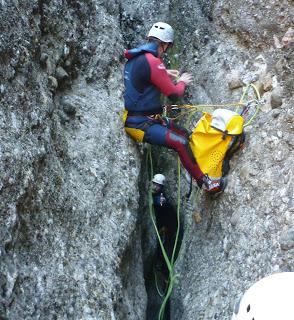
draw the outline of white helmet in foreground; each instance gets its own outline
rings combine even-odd
[[[164,175],[162,174],[155,174],[153,178],[152,182],[162,185],[164,185],[165,179],[166,179]]]
[[[172,27],[168,24],[163,22],[158,22],[154,24],[153,25],[148,34],[148,37],[153,37],[158,39],[162,41],[163,42],[169,43],[173,43],[174,39],[174,31]]]
[[[232,320],[294,320],[294,272],[285,272],[283,273],[277,273],[264,278],[257,282],[247,290],[239,302],[236,304]]]

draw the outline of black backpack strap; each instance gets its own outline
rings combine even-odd
[[[187,200],[190,198],[192,191],[192,182],[193,178],[192,180],[192,175],[190,175],[190,181],[189,190],[185,197],[186,197],[186,201]]]
[[[230,169],[230,167],[229,163],[234,154],[240,149],[243,144],[245,140],[245,134],[243,131],[242,134],[233,137],[231,145],[227,151],[223,162],[222,171],[222,176],[226,176],[228,173]]]

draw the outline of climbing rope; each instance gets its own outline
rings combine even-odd
[[[158,229],[156,225],[153,203],[152,191],[149,187],[148,197],[149,211],[152,222],[158,239],[163,256],[169,272],[167,291],[163,295],[159,290],[157,281],[157,277],[155,275],[155,280],[156,288],[160,296],[164,297],[159,311],[158,320],[163,320],[167,303],[177,279],[180,276],[174,273],[174,267],[176,260],[176,250],[178,243],[180,228],[180,162],[178,158],[178,184],[177,207],[177,227],[176,236],[172,252],[172,257],[169,259],[160,236]],[[147,156],[149,160],[150,164],[150,176],[152,181],[153,173],[153,163],[151,151],[151,145],[148,145]]]
[[[172,105],[167,108],[164,108],[163,116],[167,115],[167,109],[172,110],[185,110],[180,115],[169,119],[176,120],[182,117],[188,115],[189,125],[192,121],[193,116],[196,112],[208,110],[214,108],[234,108],[237,113],[242,106],[241,114],[245,119],[244,127],[249,126],[259,113],[262,102],[263,103],[258,88],[253,84],[249,84],[243,89],[243,93],[239,102],[225,104],[177,105]],[[158,294],[163,300],[159,311],[158,320],[163,320],[168,300],[179,275],[174,273],[174,268],[176,261],[176,253],[180,229],[180,192],[181,187],[180,172],[180,162],[178,157],[178,182],[177,205],[177,228],[175,242],[173,247],[171,260],[169,258],[165,249],[156,224],[153,203],[152,191],[149,187],[148,197],[149,212],[163,256],[169,272],[167,291],[162,293],[159,288],[156,273],[155,276],[155,283]],[[148,145],[147,156],[146,163],[149,159],[150,167],[150,175],[152,181],[153,173],[153,163],[151,149],[151,145]],[[249,94],[251,88],[256,98],[254,99],[247,101]],[[199,201],[200,188],[195,195]]]
[[[159,286],[158,287],[158,282],[157,275],[155,269],[153,271],[154,275],[154,279],[157,292],[160,297],[163,298],[165,294],[165,292],[161,292]]]
[[[240,103],[244,103],[243,101],[248,98],[249,93],[251,88],[252,88],[255,96],[255,99],[248,101],[245,105],[241,113],[241,115],[245,117],[246,115],[246,121],[244,125],[244,127],[249,126],[252,122],[257,116],[260,111],[261,107],[261,106],[264,102],[264,100],[262,99],[259,91],[255,85],[251,83],[246,86],[243,92],[242,96],[240,100]],[[246,113],[248,113],[247,117]],[[239,109],[235,110],[238,111],[238,110]],[[253,111],[253,112],[250,111],[254,110]]]
[[[249,114],[246,118],[247,118],[244,126],[245,127],[251,124],[258,114],[261,106],[265,102],[261,98],[258,88],[254,84],[250,83],[243,90],[243,92],[239,102],[235,102],[224,104],[207,104],[191,105],[187,104],[183,105],[170,105],[165,108],[164,113],[166,114],[167,110],[184,110],[178,115],[169,119],[173,120],[177,120],[188,115],[189,119],[188,123],[191,123],[192,118],[195,113],[200,111],[202,112],[207,111],[211,109],[218,108],[234,108],[237,113],[241,107],[243,108],[241,113],[245,118],[246,112]],[[247,101],[250,91],[250,89],[253,89],[254,99]]]
[[[164,314],[166,306],[167,303],[177,279],[179,276],[178,274],[174,274],[174,267],[176,260],[175,256],[176,254],[176,250],[178,242],[179,237],[180,225],[180,182],[181,184],[180,175],[180,161],[178,157],[178,184],[177,205],[177,228],[175,241],[172,253],[171,264],[171,271],[169,275],[168,288],[167,292],[161,306],[159,313],[159,320],[165,319],[164,318]]]

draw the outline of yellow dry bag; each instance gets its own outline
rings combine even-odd
[[[195,158],[200,168],[204,174],[208,174],[209,177],[213,179],[218,179],[227,174],[228,168],[228,162],[225,166],[223,162],[232,156],[228,157],[232,150],[236,151],[240,147],[240,143],[244,140],[243,128],[244,120],[239,114],[230,110],[222,109],[217,109],[212,114],[205,112],[198,122],[191,136],[190,145]]]

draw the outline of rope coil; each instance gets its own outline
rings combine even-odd
[[[250,83],[243,90],[243,92],[239,102],[235,102],[224,104],[210,104],[188,105],[190,104],[179,105],[173,104],[164,108],[164,114],[166,114],[168,110],[184,110],[179,115],[169,118],[173,120],[177,120],[187,115],[189,116],[189,120],[191,120],[187,122],[190,123],[193,115],[197,112],[202,111],[207,111],[214,108],[235,108],[234,112],[238,112],[241,106],[243,109],[248,109],[248,111],[254,109],[253,115],[250,115],[244,125],[245,127],[251,124],[256,117],[260,111],[260,108],[264,101],[261,97],[258,88],[254,84]],[[251,88],[253,91],[255,98],[246,102]]]

